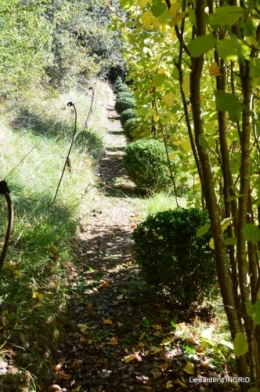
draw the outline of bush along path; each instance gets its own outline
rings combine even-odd
[[[97,171],[99,191],[89,213],[81,223],[76,253],[79,255],[75,263],[69,264],[69,306],[63,342],[60,349],[57,362],[53,367],[53,380],[48,391],[99,392],[180,391],[184,390],[205,392],[210,391],[237,391],[236,382],[222,383],[199,383],[188,381],[196,377],[218,377],[233,376],[230,349],[224,345],[220,346],[212,340],[209,346],[202,344],[201,332],[207,328],[198,319],[185,311],[175,309],[166,297],[156,298],[147,290],[139,274],[131,253],[131,236],[138,220],[138,213],[142,207],[142,199],[135,191],[134,186],[125,175],[122,160],[125,142],[119,121],[115,121],[116,113],[108,109],[109,122],[105,142],[106,148]],[[215,319],[209,316],[207,321],[214,325]]]

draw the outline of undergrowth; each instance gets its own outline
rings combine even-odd
[[[95,180],[93,176],[93,165],[99,158],[102,151],[102,115],[102,108],[94,107],[90,128],[84,128],[91,97],[75,91],[59,96],[46,96],[41,92],[35,91],[21,101],[5,103],[0,107],[2,127],[0,131],[0,180],[6,179],[15,208],[14,227],[8,253],[0,279],[0,360],[9,364],[9,371],[0,378],[0,391],[43,390],[50,377],[50,364],[55,360],[67,306],[67,296],[66,289],[73,256],[73,242],[76,234],[82,203],[87,198],[89,203],[95,195]],[[73,112],[65,105],[70,101],[74,102],[78,112],[78,134],[70,156],[72,165],[71,171],[66,170],[57,198],[53,204],[53,199],[67,154],[74,124]],[[0,241],[4,241],[7,222],[7,213],[4,197],[0,198]],[[103,85],[98,85],[102,102]]]

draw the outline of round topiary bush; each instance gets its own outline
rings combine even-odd
[[[147,283],[158,292],[165,291],[169,293],[181,304],[188,307],[192,304],[197,303],[202,303],[205,298],[209,299],[219,293],[218,289],[215,254],[208,244],[212,234],[208,232],[199,238],[196,234],[198,229],[210,221],[207,212],[194,208],[190,209],[178,208],[179,209],[160,212],[152,216],[150,215],[145,221],[138,225],[133,234],[134,244],[134,251],[137,263],[140,265],[142,273]]]
[[[168,167],[167,165],[165,148],[163,143],[157,140],[151,139],[141,139],[128,144],[125,150],[125,154],[123,157],[123,161],[125,169],[129,177],[138,187],[149,191],[156,192],[161,191],[166,189],[170,182],[170,178],[168,172]]]
[[[129,97],[123,97],[125,98],[120,98],[116,100],[115,107],[116,111],[120,114],[125,110],[131,108],[133,108],[135,106],[135,102],[133,98]]]
[[[136,117],[131,118],[127,119],[123,125],[124,132],[126,137],[131,140],[133,138],[131,134],[132,131],[136,130],[138,126],[138,122]],[[123,113],[126,111],[122,112]],[[128,110],[130,110],[129,108]]]
[[[117,78],[114,84],[115,90],[118,91],[118,90],[123,84],[122,79],[121,77],[117,77]]]
[[[119,93],[124,92],[128,92],[130,91],[128,86],[126,84],[122,83],[117,89],[118,94]]]
[[[131,109],[127,109],[122,112],[120,116],[120,121],[122,125],[123,127],[124,125],[125,124],[127,120],[134,118],[136,118],[136,113],[134,109],[130,108]]]
[[[120,92],[117,94],[116,101],[127,98],[127,99],[129,98],[133,98],[133,94],[129,91],[126,92],[125,90],[124,92]]]

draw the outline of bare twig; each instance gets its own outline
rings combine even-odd
[[[0,182],[0,194],[4,194],[7,203],[8,209],[8,225],[6,234],[5,238],[5,242],[2,251],[0,258],[0,273],[2,270],[3,266],[6,256],[11,234],[12,233],[14,216],[14,211],[13,204],[9,195],[10,192],[8,188],[7,184],[5,180],[1,181]]]
[[[71,168],[70,157],[69,157],[71,152],[75,137],[77,129],[77,111],[75,106],[73,102],[70,102],[66,105],[70,107],[72,106],[73,107],[75,116],[74,129],[70,146],[65,161],[64,165],[59,182],[53,199],[52,204],[54,204],[58,193],[59,188],[61,184],[62,179],[65,171],[67,167]]]

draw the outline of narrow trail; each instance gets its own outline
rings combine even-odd
[[[216,383],[210,384],[190,383],[188,377],[193,373],[208,377],[232,374],[232,368],[211,365],[206,351],[200,349],[198,356],[194,350],[192,365],[187,346],[196,344],[197,336],[192,327],[198,323],[197,317],[192,321],[192,315],[184,309],[175,308],[167,296],[156,296],[151,294],[144,285],[133,259],[131,234],[136,226],[142,206],[142,200],[136,192],[134,185],[127,177],[123,168],[122,157],[126,142],[121,129],[119,121],[115,120],[117,115],[113,108],[113,102],[107,102],[104,98],[103,107],[107,112],[108,120],[106,124],[107,131],[104,138],[105,150],[96,172],[98,179],[98,189],[95,193],[95,198],[89,200],[88,212],[82,221],[75,251],[78,256],[74,263],[68,263],[68,306],[67,323],[60,328],[65,331],[62,344],[58,353],[57,363],[53,368],[53,384],[47,392],[163,392],[167,390],[178,392],[185,390],[196,392],[237,392],[237,385]],[[177,318],[179,323],[177,329],[176,322]]]

